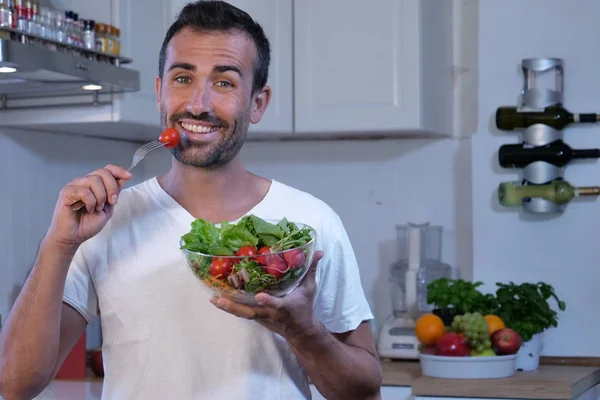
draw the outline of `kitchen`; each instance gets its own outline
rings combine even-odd
[[[577,0],[577,7],[567,7],[566,2],[533,0],[452,1],[442,4],[424,1],[424,36],[419,36],[417,0],[380,0],[370,3],[301,2],[289,0],[234,1],[263,23],[273,45],[271,82],[275,94],[263,121],[250,135],[254,139],[244,146],[244,159],[250,170],[311,192],[330,204],[344,221],[361,267],[362,284],[375,316],[374,333],[392,312],[387,274],[396,252],[395,224],[430,222],[444,226],[442,260],[459,269],[461,277],[485,282],[484,289],[493,290],[496,281],[536,282],[540,280],[553,285],[568,307],[560,316],[559,326],[545,333],[543,355],[558,357],[599,357],[600,350],[595,341],[597,322],[592,313],[595,284],[595,220],[588,217],[593,203],[575,201],[560,218],[522,214],[501,208],[494,198],[498,182],[519,179],[516,172],[499,168],[495,156],[500,145],[517,141],[516,136],[494,130],[492,120],[497,106],[515,105],[523,81],[518,64],[527,57],[559,57],[565,61],[565,106],[572,111],[592,112],[600,107],[593,99],[598,84],[592,79],[596,60],[582,49],[593,48],[598,30],[594,15],[600,6],[592,0]],[[109,163],[128,165],[137,146],[156,137],[160,127],[154,92],[158,47],[182,1],[53,1],[54,8],[78,10],[81,19],[93,19],[116,25],[121,31],[121,53],[134,61],[123,66],[139,71],[140,91],[115,96],[111,105],[10,110],[11,100],[0,115],[0,153],[10,194],[3,196],[1,235],[5,257],[0,283],[0,314],[5,318],[29,270],[39,241],[46,230],[59,188],[74,177]],[[154,151],[136,168],[135,183],[165,171],[170,161],[167,152]],[[568,129],[564,139],[575,148],[595,148],[593,125]],[[573,164],[567,170],[566,179],[581,185],[594,185],[590,163]],[[99,345],[97,324],[88,329],[88,349]],[[567,224],[576,225],[581,232],[574,236]],[[67,102],[90,101],[91,95],[84,99],[69,98]],[[380,21],[381,15],[392,15],[387,24]],[[333,35],[321,46],[324,33]],[[101,102],[110,100],[110,95],[98,98]]]

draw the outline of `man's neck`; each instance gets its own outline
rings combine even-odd
[[[270,182],[247,171],[242,165],[238,157],[227,165],[219,168],[207,169],[184,165],[174,159],[170,170],[164,175],[158,178],[159,182],[163,189],[193,216],[214,222],[220,222],[226,220],[234,220],[242,216],[262,200],[270,188]]]

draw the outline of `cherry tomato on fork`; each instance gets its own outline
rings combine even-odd
[[[174,128],[169,128],[162,132],[162,133],[159,138],[158,141],[162,143],[166,143],[165,147],[168,148],[174,148],[179,143],[180,139],[180,135],[178,131]]]

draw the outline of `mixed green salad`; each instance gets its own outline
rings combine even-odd
[[[278,290],[293,282],[306,270],[307,244],[313,240],[312,230],[305,226],[300,227],[284,218],[275,225],[254,215],[247,215],[235,224],[224,222],[219,225],[199,218],[192,222],[191,231],[182,236],[181,249],[189,250],[188,256],[195,272],[204,282],[222,289],[242,290],[253,294],[263,291]]]

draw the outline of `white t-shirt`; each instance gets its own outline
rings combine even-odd
[[[100,233],[80,246],[68,273],[63,300],[78,310],[89,323],[101,316],[105,370],[102,399],[121,400],[148,399],[273,400],[311,399],[307,376],[283,338],[255,322],[236,317],[209,304],[209,294],[189,269],[179,243],[180,237],[189,231],[194,218],[161,188],[156,177],[122,191],[112,218]],[[309,194],[273,180],[269,190],[262,201],[247,213],[266,219],[282,219],[306,223],[317,230],[316,249],[325,251],[318,266],[315,315],[330,332],[342,332],[355,329],[361,322],[373,318],[362,288],[357,262],[347,234],[337,214],[325,203]]]

